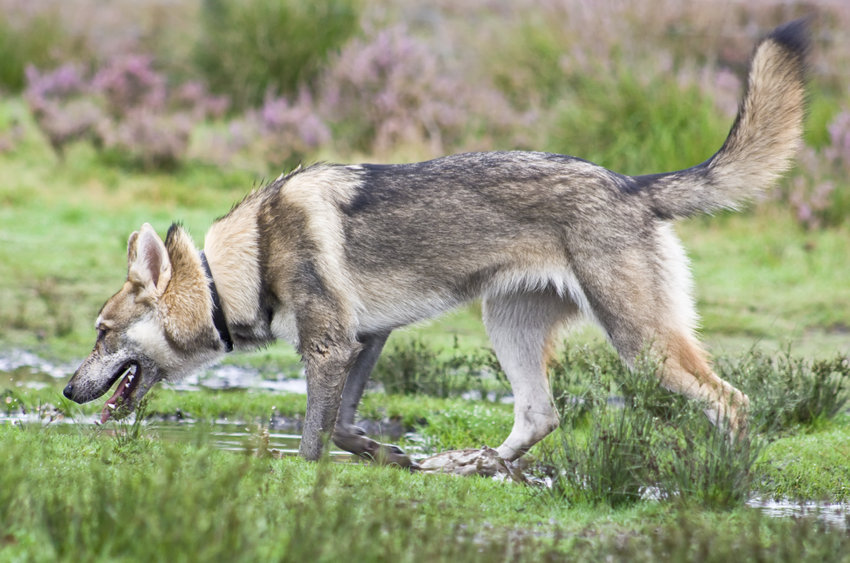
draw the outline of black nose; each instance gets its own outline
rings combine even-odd
[[[72,383],[70,383],[64,388],[63,393],[63,394],[66,398],[70,399],[73,399],[73,389],[74,387]]]

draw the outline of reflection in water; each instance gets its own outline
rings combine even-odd
[[[850,504],[809,501],[795,501],[788,499],[763,499],[756,497],[746,502],[747,506],[758,509],[767,516],[776,517],[815,518],[827,524],[846,530],[850,529]]]
[[[198,423],[193,421],[161,420],[154,420],[141,423],[143,435],[151,438],[173,441],[198,442],[207,443],[221,450],[258,454],[265,451],[275,456],[297,455],[300,442],[300,435],[282,430],[271,430],[258,424],[243,423],[228,421],[217,421],[213,423]],[[0,409],[0,424],[15,424],[30,428],[39,427],[45,432],[102,434],[106,436],[114,436],[129,432],[134,422],[109,423],[102,426],[93,422],[76,420],[66,417],[57,411],[27,412],[29,413],[10,412]],[[351,454],[341,451],[332,451],[330,455],[334,461],[350,461],[355,458]],[[295,424],[290,428],[295,431]]]
[[[221,420],[213,423],[199,423],[189,420],[155,420],[142,422],[145,435],[158,439],[178,441],[204,441],[223,450],[255,454],[265,452],[277,457],[297,455],[300,439],[300,422],[276,417],[264,425]],[[62,364],[52,363],[28,352],[13,350],[0,353],[0,401],[4,398],[2,392],[6,389],[5,400],[10,403],[14,400],[7,392],[18,388],[39,388],[56,385],[57,381],[64,380],[76,369],[76,364]],[[256,369],[221,364],[168,387],[184,391],[203,389],[257,389],[281,392],[307,393],[305,379],[267,379]],[[10,404],[0,404],[0,424],[14,424],[43,428],[45,432],[71,433],[87,432],[114,435],[128,431],[132,423],[111,423],[101,427],[90,421],[75,420],[67,417],[51,405],[44,405],[36,411],[10,408]],[[770,517],[816,518],[830,525],[850,530],[850,504],[842,503],[764,499],[753,497],[746,504]],[[358,461],[357,457],[343,451],[331,451],[331,458],[338,462]],[[368,433],[376,435],[388,428],[368,428]],[[405,431],[400,428],[388,433],[399,436]]]

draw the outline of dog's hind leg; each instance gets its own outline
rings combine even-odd
[[[727,422],[732,436],[746,430],[746,411],[749,401],[745,395],[713,372],[705,352],[695,336],[693,327],[696,317],[690,292],[690,277],[684,253],[670,230],[662,230],[657,233],[656,244],[649,249],[635,249],[586,257],[574,265],[577,277],[593,315],[603,328],[624,361],[631,367],[640,353],[651,351],[664,361],[660,375],[662,387],[706,403],[706,414],[716,424]]]
[[[666,334],[658,340],[659,353],[663,354],[664,362],[661,383],[665,388],[682,394],[692,399],[703,401],[706,406],[706,414],[715,425],[728,424],[728,430],[732,439],[745,436],[747,429],[747,412],[750,402],[746,395],[714,373],[702,347],[694,337],[684,332]]]
[[[389,335],[389,332],[382,334],[371,334],[358,337],[363,346],[346,378],[342,396],[336,430],[340,431],[340,426],[353,426],[358,406],[369,378],[377,362]]]
[[[487,296],[483,302],[484,323],[498,359],[511,385],[514,396],[514,423],[509,436],[497,449],[499,456],[507,460],[515,460],[558,426],[559,418],[554,406],[546,370],[549,350],[556,331],[565,321],[579,313],[576,305],[553,291],[548,290],[539,292]]]
[[[359,338],[363,346],[347,376],[343,390],[339,413],[333,435],[333,441],[339,447],[351,453],[383,463],[415,468],[416,464],[397,446],[379,443],[366,436],[364,431],[354,424],[357,409],[366,385],[389,335],[388,333],[366,335]]]

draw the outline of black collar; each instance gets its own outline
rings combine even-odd
[[[225,347],[225,351],[229,353],[233,350],[233,341],[227,326],[223,310],[221,306],[219,295],[207,260],[204,251],[200,251],[200,259],[208,280],[210,290],[213,302],[212,320],[217,331]]]

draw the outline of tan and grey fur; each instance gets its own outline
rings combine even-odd
[[[787,169],[800,141],[804,117],[805,25],[797,21],[776,30],[757,45],[737,120],[722,148],[706,162],[684,171],[636,177],[621,175],[574,157],[534,152],[466,153],[411,165],[315,165],[281,177],[247,197],[213,225],[206,236],[205,253],[228,332],[236,348],[254,348],[282,338],[293,343],[302,355],[307,374],[308,402],[300,453],[313,460],[323,452],[323,436],[331,435],[338,445],[356,453],[410,463],[399,450],[369,441],[354,425],[355,411],[372,368],[390,331],[481,297],[485,327],[515,394],[514,428],[497,451],[505,460],[518,458],[559,424],[544,366],[559,329],[582,316],[597,322],[628,365],[647,347],[663,358],[662,385],[706,403],[714,421],[728,421],[732,432],[743,430],[748,398],[715,374],[695,334],[696,318],[687,258],[670,225],[673,219],[735,206],[767,187]],[[130,238],[127,283],[100,311],[96,348],[67,385],[66,395],[80,402],[95,399],[125,372],[137,378],[119,393],[126,413],[157,380],[179,377],[224,355],[224,338],[213,322],[215,309],[210,281],[187,232],[173,225],[164,243],[147,224]]]

